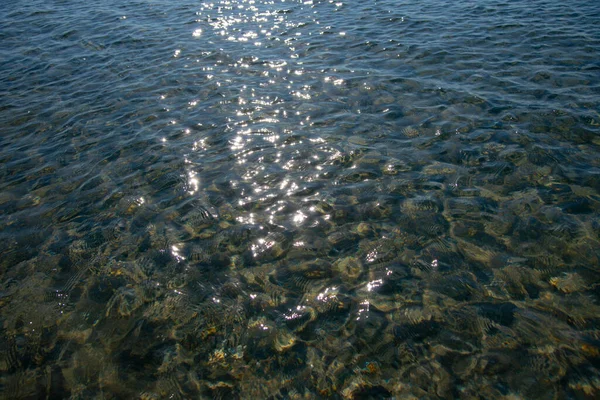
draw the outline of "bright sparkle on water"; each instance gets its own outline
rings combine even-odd
[[[600,398],[599,371],[600,156],[599,74],[600,34],[597,2],[396,1],[260,0],[117,2],[62,2],[60,7],[35,0],[1,4],[0,93],[0,210],[0,319],[2,323],[0,385],[17,398],[119,397],[178,398]]]

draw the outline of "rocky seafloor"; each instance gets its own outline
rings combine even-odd
[[[215,397],[276,398],[380,398],[391,397],[531,398],[592,397],[598,392],[597,365],[600,354],[598,291],[599,219],[598,177],[592,175],[587,185],[575,184],[559,161],[568,148],[557,146],[552,150],[494,139],[505,134],[491,131],[488,137],[467,134],[446,141],[433,133],[418,143],[440,155],[438,162],[424,164],[403,162],[367,148],[357,137],[335,145],[340,156],[331,158],[320,179],[252,201],[239,202],[240,194],[262,179],[276,179],[276,172],[258,175],[253,181],[216,179],[198,196],[187,196],[185,178],[150,168],[145,191],[156,198],[169,194],[163,202],[108,192],[104,182],[81,188],[81,195],[102,200],[103,211],[93,213],[93,225],[79,216],[93,208],[93,201],[68,214],[50,209],[44,214],[3,221],[0,305],[2,313],[2,388],[23,398],[43,393],[74,398],[120,397],[163,398]],[[58,181],[22,200],[3,199],[3,205],[22,215],[39,206],[36,193],[51,200],[71,190]],[[41,217],[53,220],[61,229],[38,226]],[[455,141],[467,143],[470,151],[452,152]],[[330,171],[336,184],[324,190]]]
[[[0,374],[0,398],[37,399],[600,399],[600,107],[598,2],[393,1],[227,0],[212,2],[179,1],[30,2],[0,3]]]

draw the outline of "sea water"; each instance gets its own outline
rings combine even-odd
[[[265,399],[495,398],[516,399],[597,398],[600,394],[600,26],[598,1],[483,1],[140,0],[136,1],[4,0],[0,6],[0,395],[5,398],[232,398]]]

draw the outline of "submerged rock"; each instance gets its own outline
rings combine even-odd
[[[363,272],[363,268],[362,264],[360,260],[353,257],[346,257],[336,261],[333,265],[333,269],[337,275],[341,278],[343,282],[348,283],[355,283]]]

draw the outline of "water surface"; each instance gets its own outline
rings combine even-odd
[[[594,1],[367,1],[96,1],[33,1],[4,1],[0,7],[0,336],[0,394],[17,398],[352,398],[525,398],[529,399],[594,398],[600,396],[600,291],[600,135],[600,6]]]

